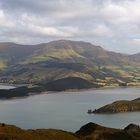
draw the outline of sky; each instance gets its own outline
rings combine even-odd
[[[23,44],[36,44],[56,40],[63,39],[76,40],[87,41],[92,43],[96,45],[100,45],[106,49],[113,51],[132,54],[140,52],[140,0],[0,0],[0,42],[13,42]]]

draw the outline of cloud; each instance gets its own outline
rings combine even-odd
[[[109,1],[107,2],[109,3],[104,3],[103,7],[100,12],[100,15],[105,18],[108,22],[110,22],[114,24],[121,24],[126,23],[124,24],[128,23],[127,24],[138,22],[139,22],[140,14],[139,10],[140,6],[140,1],[136,0],[123,0],[125,1],[121,1],[117,3]]]
[[[100,24],[96,26],[95,29],[93,29],[92,33],[93,35],[106,38],[107,37],[112,37],[113,34],[110,28],[109,29],[106,25],[102,24]]]
[[[6,16],[2,10],[0,10],[0,27],[13,27],[14,26],[14,22],[11,22],[9,18],[8,20],[8,16],[7,18]]]
[[[140,46],[140,38],[136,38],[138,39],[132,39],[132,44],[138,46]]]
[[[139,51],[135,46],[130,48],[130,44],[125,42],[133,42],[133,46],[136,45],[137,47],[138,40],[132,40],[132,38],[140,39],[140,33],[140,1],[138,0],[91,0],[83,0],[85,1],[77,0],[38,0],[0,0],[0,41],[12,41],[20,43],[28,43],[33,44],[43,42],[47,42],[51,40],[60,39],[64,39],[83,40],[97,43],[108,49],[113,50],[131,53]]]

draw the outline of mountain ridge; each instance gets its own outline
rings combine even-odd
[[[101,46],[94,45],[88,42],[81,41],[63,40],[57,40],[46,43],[42,43],[35,45],[20,45],[12,43],[8,43],[8,47],[4,47],[0,42],[0,82],[17,83],[47,83],[51,82],[53,85],[53,81],[62,79],[66,78],[69,79],[72,77],[81,78],[94,85],[102,86],[131,85],[140,85],[140,57],[139,53],[132,55],[117,53],[103,49]]]

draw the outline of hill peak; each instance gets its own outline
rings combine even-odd
[[[84,46],[82,45],[88,46],[100,48],[104,49],[100,46],[96,45],[95,45],[89,42],[84,41],[80,41],[79,39],[79,41],[73,40],[67,40],[63,39],[61,40],[57,40],[46,43],[47,44],[64,44],[62,45],[66,44],[65,45],[71,44],[69,45],[79,45]]]

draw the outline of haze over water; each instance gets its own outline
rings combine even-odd
[[[0,87],[0,89],[11,89],[15,88],[15,87],[11,85],[12,86],[8,85],[1,84]]]

